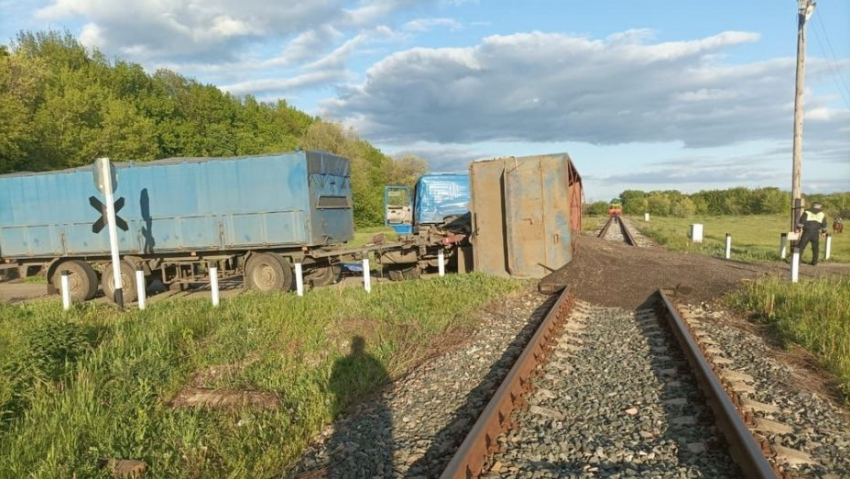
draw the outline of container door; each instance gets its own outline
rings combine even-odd
[[[386,186],[384,196],[385,218],[385,225],[394,229],[397,234],[410,234],[412,231],[412,214],[413,210],[411,190],[408,186]]]
[[[570,205],[567,163],[557,156],[541,156],[505,162],[505,192],[508,263],[508,270],[513,277],[524,278],[540,278],[556,270],[568,262],[570,258],[570,234],[569,213]]]
[[[474,264],[474,270],[502,277],[508,277],[505,242],[504,204],[503,197],[504,179],[503,175],[504,165],[503,159],[488,161],[470,163],[470,178],[472,225],[472,236]]]

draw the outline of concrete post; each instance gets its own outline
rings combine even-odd
[[[795,247],[793,250],[792,258],[791,271],[791,279],[792,283],[797,283],[799,278],[800,253],[799,248]]]
[[[62,271],[61,276],[61,289],[63,308],[66,311],[70,309],[71,303],[71,295],[70,290],[69,279],[70,273],[67,271]]]
[[[650,215],[649,213],[645,213],[644,217],[644,221],[646,222],[650,222]]]
[[[825,260],[829,260],[831,256],[832,239],[832,235],[827,233],[826,237],[825,248],[825,254],[824,258]]]
[[[730,260],[731,256],[731,243],[732,245],[731,235],[727,233],[725,237],[725,258]]]
[[[140,310],[144,310],[146,307],[146,283],[143,269],[139,267],[135,272],[136,285],[137,285],[138,306]]]
[[[217,271],[217,267],[213,266],[214,267],[210,267],[209,271],[211,283],[210,282],[212,303],[213,307],[218,307],[220,303],[219,290],[219,285]]]
[[[368,257],[363,257],[363,280],[364,288],[368,294],[371,292],[371,281],[370,272],[369,261]]]
[[[693,243],[703,243],[703,224],[691,224],[691,239]]]
[[[296,261],[295,266],[296,286],[297,296],[303,296],[304,292],[303,273],[302,263]]]
[[[439,276],[441,277],[445,276],[445,264],[444,251],[441,249],[438,253],[438,266]]]

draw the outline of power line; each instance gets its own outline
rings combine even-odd
[[[817,28],[812,28],[820,51],[824,57],[833,74],[833,80],[846,106],[850,109],[850,100],[848,96],[850,93],[850,88],[847,87],[847,83],[845,82],[834,56],[830,58],[823,47],[823,44],[818,33]],[[826,32],[824,28],[824,35]],[[844,93],[846,89],[847,94]]]
[[[827,62],[838,80],[836,80],[836,85],[847,107],[850,108],[850,101],[845,93],[845,90],[849,96],[850,94],[850,87],[848,87],[840,68],[838,66],[838,59],[832,46],[832,42],[829,38],[829,34],[826,30],[826,26],[821,19],[820,15],[816,15],[827,44],[831,58],[825,52],[819,35],[816,28],[813,29],[815,33],[815,38],[818,42],[818,46],[826,59]],[[840,79],[841,85],[837,84]],[[843,91],[841,88],[842,84],[844,87]]]

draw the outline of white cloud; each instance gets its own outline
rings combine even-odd
[[[293,77],[268,79],[252,80],[237,83],[219,87],[223,90],[235,95],[254,94],[263,94],[276,93],[280,95],[299,90],[342,80],[346,77],[347,72],[339,69],[334,69],[304,73]]]
[[[436,27],[443,27],[453,31],[461,30],[464,26],[459,22],[450,18],[418,18],[410,21],[404,24],[402,28],[403,30],[411,32],[420,33],[428,32]]]
[[[739,64],[723,63],[719,54],[733,46],[758,41],[757,33],[725,32],[710,37],[678,42],[648,43],[650,31],[633,30],[598,40],[576,36],[538,32],[486,37],[478,46],[466,48],[416,48],[392,54],[369,68],[364,83],[343,88],[339,97],[322,103],[322,114],[354,124],[367,138],[392,144],[409,142],[468,143],[487,141],[577,141],[600,145],[639,142],[680,142],[690,147],[726,145],[744,141],[781,140],[790,136],[793,104],[794,60],[789,58]],[[825,99],[808,92],[807,141],[828,142],[850,157],[850,141],[838,131],[850,124],[850,112],[830,106]],[[812,86],[828,72],[826,63],[810,57],[807,75]]]
[[[53,0],[35,13],[38,18],[50,21],[82,17],[86,22],[81,38],[85,44],[138,61],[189,61],[214,63],[231,62],[237,58],[246,42],[273,41],[295,36],[292,44],[283,50],[278,65],[310,59],[312,53],[328,46],[338,39],[339,30],[369,28],[398,9],[424,0],[362,0],[350,7],[354,0],[283,0],[272,2],[265,0]]]

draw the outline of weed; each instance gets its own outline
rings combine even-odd
[[[99,457],[142,459],[151,465],[150,477],[280,477],[313,436],[336,415],[450,342],[445,336],[476,327],[472,312],[487,302],[523,287],[525,283],[471,274],[399,283],[375,283],[371,295],[358,288],[319,288],[300,298],[290,293],[269,294],[246,293],[213,308],[204,299],[152,302],[145,311],[131,310],[121,315],[107,304],[81,304],[65,313],[55,299],[15,305],[0,305],[0,408],[3,412],[0,433],[0,477],[89,477],[98,475]],[[170,402],[187,385],[237,391],[259,391],[281,399],[276,409],[230,408],[219,410],[168,407]],[[349,361],[352,338],[362,337],[366,354],[375,362]]]
[[[796,284],[774,278],[769,278],[750,283],[741,290],[727,296],[727,302],[738,310],[753,314],[754,319],[773,325],[778,335],[782,340],[798,344],[817,355],[825,366],[839,377],[841,388],[846,396],[850,398],[850,300],[850,278],[830,278],[806,280]]]

